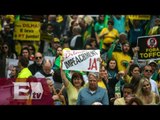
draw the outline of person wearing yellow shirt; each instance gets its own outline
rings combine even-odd
[[[26,78],[30,77],[31,75],[32,77],[32,74],[28,68],[29,60],[27,58],[23,57],[21,57],[18,62],[18,67],[20,70],[19,74],[18,72],[18,78],[17,76],[16,82],[26,82]]]
[[[68,80],[66,76],[64,71],[63,71],[61,67],[61,75],[64,85],[66,88],[68,99],[68,105],[76,105],[78,97],[79,92],[84,86],[85,82],[81,73],[75,72],[73,74],[71,78],[71,81]]]
[[[137,76],[140,75],[140,67],[136,64],[131,64],[130,66],[129,64],[129,69],[128,74],[125,74],[124,78],[125,82],[130,83],[132,79],[133,76]]]
[[[122,51],[118,52],[120,51],[114,52],[113,53],[116,44],[113,44],[110,49],[109,49],[107,54],[108,56],[108,60],[112,59],[112,58],[116,60],[117,61],[118,71],[126,71],[126,70],[128,66],[130,61],[131,61],[131,57],[128,53],[130,49],[130,45],[129,42],[126,42],[122,44]]]
[[[129,96],[132,96],[133,94],[133,86],[130,84],[126,83],[126,85],[125,83],[122,91],[123,91],[123,97],[119,98],[118,98],[114,101],[114,105],[126,105],[129,100],[128,101]],[[130,98],[131,100],[131,97]]]
[[[103,88],[107,90],[108,77],[108,73],[107,70],[106,70],[104,65],[101,65],[100,72],[99,73],[98,86]]]
[[[108,50],[110,46],[119,36],[119,35],[118,31],[114,28],[113,29],[114,22],[110,20],[108,22],[108,28],[103,28],[99,36],[99,38],[103,38],[103,43],[102,47],[103,51],[104,51]]]

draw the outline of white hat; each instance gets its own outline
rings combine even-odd
[[[157,64],[154,60],[150,60],[149,62],[148,60],[148,65],[150,65],[152,63],[156,64],[157,66]]]

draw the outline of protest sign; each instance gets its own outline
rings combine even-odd
[[[16,21],[15,24],[14,32],[13,37],[14,40],[26,40],[35,41],[39,41],[40,39],[40,22],[27,21],[23,21],[19,20],[21,21]]]
[[[100,63],[98,59],[100,58],[100,51],[98,50],[64,50],[63,56],[64,58],[64,60],[62,64],[63,64],[63,70],[73,70],[86,71],[95,72],[99,72]]]

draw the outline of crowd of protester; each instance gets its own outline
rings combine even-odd
[[[160,102],[160,79],[159,60],[153,60],[145,61],[142,65],[138,60],[137,53],[138,55],[139,48],[137,44],[137,38],[141,36],[160,35],[160,16],[150,16],[150,20],[132,20],[127,17],[127,15],[42,15],[40,21],[41,25],[40,34],[46,33],[51,37],[49,41],[48,40],[40,39],[40,41],[35,41],[13,40],[14,24],[18,19],[19,15],[1,15],[0,22],[1,23],[0,28],[0,78],[13,78],[17,82],[26,82],[30,78],[44,78],[49,89],[45,97],[51,97],[51,105],[158,105]],[[63,52],[64,49],[73,50],[100,50],[100,72],[91,72],[72,70],[62,70]],[[11,67],[7,68],[7,62],[6,58],[14,59],[18,59],[18,64]],[[35,101],[29,102],[29,100],[22,103],[27,105],[34,104],[39,104]],[[45,56],[55,57],[53,62],[49,59],[45,58]],[[8,77],[7,75],[7,71],[8,69],[11,71]],[[31,65],[28,61],[32,61]],[[49,99],[42,98],[47,101]]]

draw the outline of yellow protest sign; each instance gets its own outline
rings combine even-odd
[[[39,41],[40,39],[40,26],[41,26],[40,22],[26,21],[17,21],[16,23],[15,21],[15,26],[13,38],[15,40],[26,40],[35,41]]]
[[[129,17],[128,15],[129,19],[134,20],[150,20],[150,17],[152,16],[148,15],[129,15]]]

